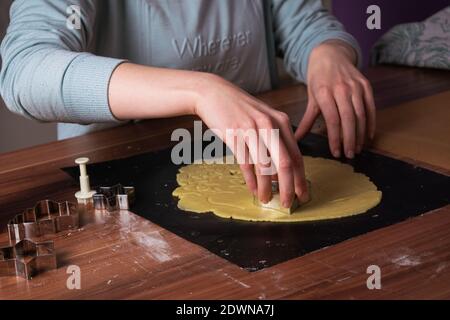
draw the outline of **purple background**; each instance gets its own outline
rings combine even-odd
[[[362,48],[364,59],[364,65],[367,65],[369,61],[370,49],[377,39],[395,25],[402,23],[421,21],[450,4],[450,0],[357,0],[337,0],[332,2],[332,7],[334,15],[343,23],[348,31],[355,36]],[[378,5],[381,10],[381,30],[368,30],[366,26],[367,17],[366,10],[369,5]]]

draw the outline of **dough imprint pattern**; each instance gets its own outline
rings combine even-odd
[[[261,208],[253,203],[253,196],[248,190],[238,164],[217,164],[211,163],[193,164],[180,168],[177,178],[179,187],[174,190],[173,195],[179,198],[178,205],[180,209],[199,213],[212,212],[220,217],[251,221],[294,222],[325,220],[345,217],[363,213],[379,204],[382,194],[366,175],[354,172],[352,166],[333,160],[304,156],[306,177],[311,183],[311,201],[297,209],[292,215],[284,214],[273,210]]]

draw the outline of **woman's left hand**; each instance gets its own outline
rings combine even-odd
[[[365,142],[366,138],[373,139],[376,125],[376,110],[371,85],[355,66],[356,54],[353,48],[340,40],[333,40],[324,43],[313,49],[309,59],[307,79],[309,100],[306,111],[295,134],[296,139],[301,139],[311,128],[319,114],[322,114],[325,120],[331,153],[336,157],[341,157],[341,142],[346,157],[353,158],[355,154],[360,152]]]

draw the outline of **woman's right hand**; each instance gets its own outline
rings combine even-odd
[[[285,207],[291,207],[295,194],[301,202],[305,202],[309,198],[305,177],[303,159],[294,136],[288,116],[284,113],[273,109],[263,102],[257,99],[221,77],[211,74],[201,74],[198,84],[198,94],[195,105],[194,111],[218,137],[222,139],[233,152],[239,164],[247,185],[251,192],[259,198],[264,204],[271,200],[271,182],[274,172],[269,173],[269,167],[275,167],[279,183],[281,204]],[[266,133],[278,129],[279,136],[278,145],[271,140]],[[242,135],[242,132],[254,132],[258,141],[250,139],[251,135]],[[270,162],[267,161],[267,154],[270,158]]]
[[[123,63],[113,72],[108,89],[111,112],[118,120],[161,118],[190,114],[196,114],[222,139],[233,152],[239,163],[248,188],[264,203],[271,200],[271,185],[272,175],[267,173],[273,166],[267,161],[267,150],[278,175],[281,202],[284,207],[289,207],[296,194],[301,203],[308,199],[302,156],[298,147],[287,115],[270,107],[219,76],[208,73],[145,66],[129,63]],[[278,145],[266,139],[268,135],[260,135],[260,129],[279,129]],[[256,134],[258,143],[253,143],[238,134],[240,130],[246,131],[250,129]],[[238,139],[227,139],[227,129],[233,134]],[[258,147],[260,140],[263,139],[262,147]],[[238,148],[241,143],[245,148]],[[133,108],[129,107],[132,100]],[[252,161],[248,158],[252,155]]]

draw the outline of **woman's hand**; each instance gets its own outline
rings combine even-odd
[[[204,74],[203,84],[195,108],[195,112],[227,145],[233,152],[238,161],[247,185],[252,193],[258,196],[261,201],[265,203],[271,200],[271,183],[272,175],[267,173],[268,166],[274,165],[278,176],[281,202],[284,207],[290,207],[295,195],[299,198],[300,202],[306,201],[308,197],[302,157],[296,141],[287,115],[271,108],[261,101],[253,97],[224,79],[211,74]],[[261,129],[265,129],[269,132],[274,129],[279,129],[278,149],[272,141],[268,141],[267,136],[261,135]],[[262,145],[249,140],[249,136],[240,134],[249,130],[256,134],[259,141],[264,141]],[[268,154],[270,155],[271,164],[261,160]],[[251,156],[252,163],[249,161]]]
[[[341,141],[343,146],[346,157],[353,158],[355,154],[361,151],[367,137],[372,140],[375,134],[376,118],[375,105],[371,86],[367,79],[354,67],[356,56],[354,49],[345,43],[337,40],[333,40],[322,44],[315,48],[310,55],[307,78],[309,99],[306,111],[295,134],[296,139],[301,139],[310,129],[321,112],[325,120],[330,150],[335,157],[341,157]]]
[[[212,74],[191,71],[143,66],[130,63],[124,63],[117,67],[112,76],[109,87],[109,99],[111,110],[115,117],[121,120],[170,117],[189,114],[197,114],[230,148],[238,160],[246,182],[250,190],[264,203],[271,200],[271,168],[275,167],[279,182],[281,203],[285,207],[290,207],[295,194],[302,203],[308,199],[302,158],[287,115],[273,109],[222,78]],[[259,129],[279,129],[279,140],[268,139],[268,135],[260,135]],[[240,135],[239,131],[250,130],[255,131],[257,143],[262,139],[262,146],[245,136]],[[227,128],[232,134],[232,138],[227,138]],[[132,100],[133,108],[129,107]],[[268,150],[270,155],[269,160],[267,156]]]

